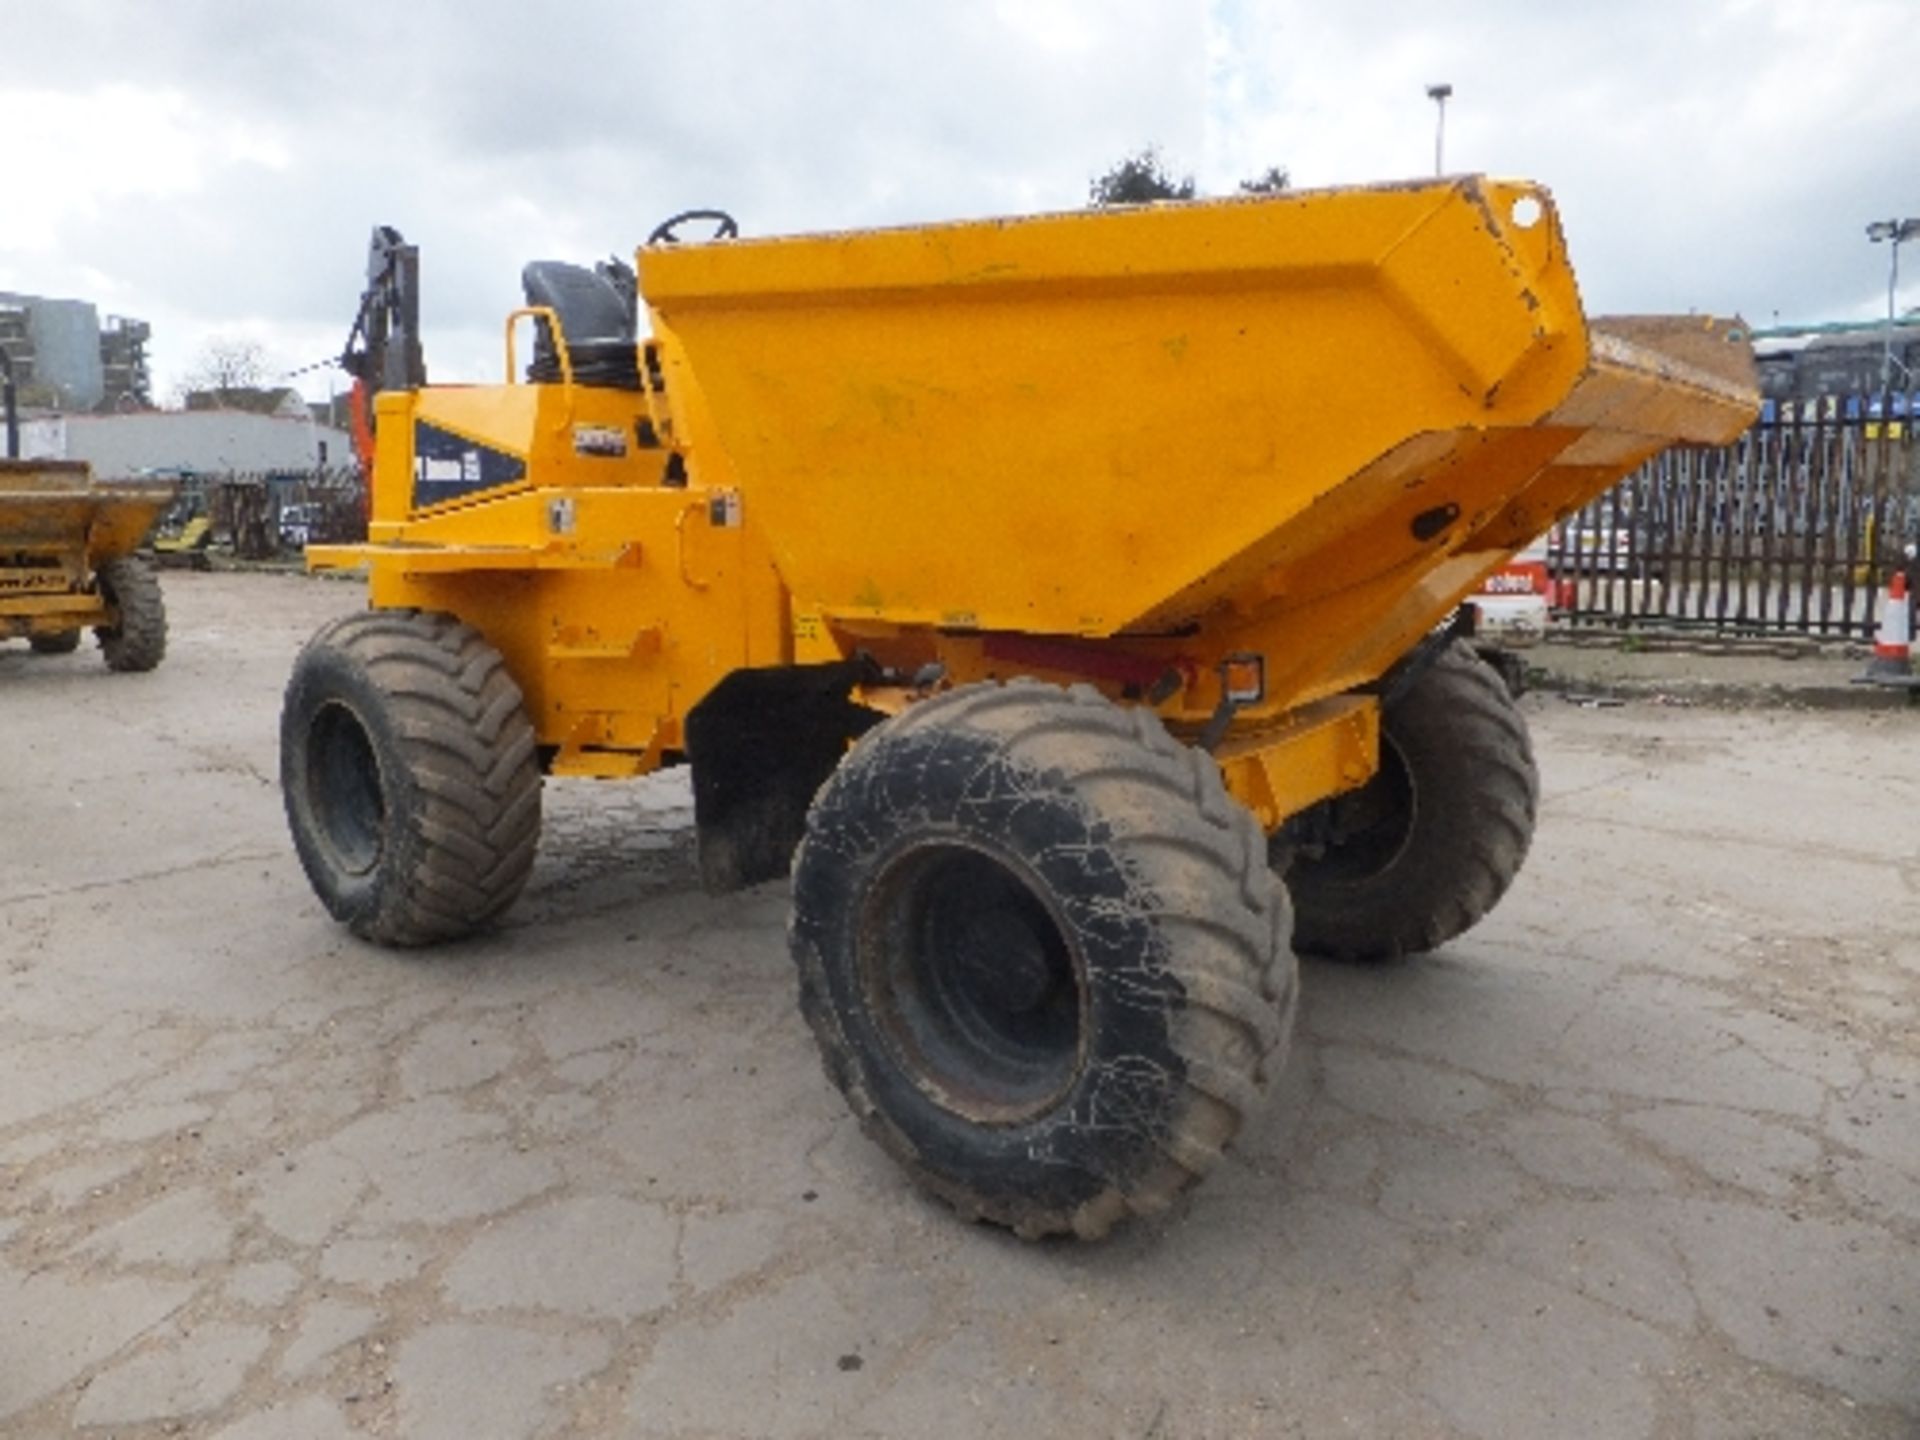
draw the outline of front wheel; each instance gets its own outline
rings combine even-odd
[[[157,575],[143,559],[127,554],[104,561],[97,570],[97,584],[111,611],[111,622],[95,631],[105,664],[114,672],[149,672],[161,662],[166,651],[167,627],[164,600]]]
[[[63,632],[35,634],[28,637],[32,653],[43,655],[59,655],[72,653],[78,648],[82,632],[77,629]]]
[[[1455,641],[1383,712],[1380,767],[1369,784],[1289,823],[1272,844],[1275,867],[1283,870],[1297,910],[1295,945],[1304,953],[1354,960],[1388,959],[1434,949],[1477,924],[1500,900],[1519,871],[1529,847],[1537,812],[1538,779],[1524,717],[1502,679],[1464,643]]]
[[[541,784],[533,730],[518,688],[499,653],[476,631],[448,616],[408,611],[376,611],[337,621],[317,633],[298,657],[282,706],[281,781],[288,820],[303,869],[331,915],[363,938],[387,945],[418,946],[459,937],[493,920],[514,901],[530,873],[540,824]]]
[[[926,1187],[967,1216],[1004,1225],[1027,1237],[1066,1232],[1097,1238],[1127,1214],[1158,1211],[1215,1164],[1281,1068],[1296,992],[1289,903],[1265,862],[1264,838],[1248,813],[1227,796],[1213,760],[1175,741],[1149,712],[1119,709],[1092,691],[1028,683],[972,685],[921,703],[866,735],[816,797],[795,863],[791,936],[803,1011],[820,1043],[826,1070],[872,1137]]]

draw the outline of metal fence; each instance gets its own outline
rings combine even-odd
[[[1907,547],[1920,541],[1920,444],[1916,444],[1910,396],[1870,403],[1834,399],[1767,414],[1736,443],[1723,449],[1680,448],[1660,455],[1548,535],[1547,561],[1558,617],[1577,625],[1702,628],[1724,633],[1869,639],[1877,623],[1881,588],[1895,569],[1911,568]]]
[[[358,467],[333,467],[299,472],[233,473],[184,477],[177,499],[159,525],[160,535],[183,533],[196,517],[208,520],[208,546],[243,560],[263,560],[299,554],[308,543],[350,543],[367,538],[367,491]]]

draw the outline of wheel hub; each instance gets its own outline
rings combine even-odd
[[[370,739],[358,715],[345,705],[331,702],[316,713],[308,734],[307,800],[312,810],[319,836],[332,851],[341,869],[352,874],[367,874],[379,860],[383,849],[386,817],[379,770]]]
[[[1025,1014],[1039,1007],[1054,988],[1054,978],[1041,936],[1018,914],[1002,908],[967,918],[953,946],[962,977],[977,993],[978,998],[1014,1014]]]
[[[918,847],[884,868],[868,894],[860,964],[870,1012],[902,1071],[938,1104],[981,1124],[1016,1124],[1043,1112],[1070,1089],[1082,1066],[1084,986],[1081,970],[1058,922],[1024,873],[974,845],[941,842]]]

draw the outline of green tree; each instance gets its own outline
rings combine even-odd
[[[1159,200],[1191,200],[1197,191],[1192,175],[1177,178],[1167,170],[1156,147],[1148,146],[1136,154],[1127,156],[1090,182],[1089,202],[1095,208],[1146,203]]]
[[[1177,176],[1168,169],[1156,146],[1149,146],[1136,153],[1125,157],[1089,183],[1089,202],[1095,208],[1170,200],[1192,200],[1198,193],[1193,175]],[[1261,175],[1239,182],[1238,192],[1251,195],[1282,193],[1290,187],[1290,175],[1284,167],[1271,164]]]

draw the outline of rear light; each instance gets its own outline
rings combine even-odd
[[[1235,654],[1225,658],[1220,667],[1225,700],[1234,705],[1257,704],[1264,696],[1264,659],[1258,654]]]

